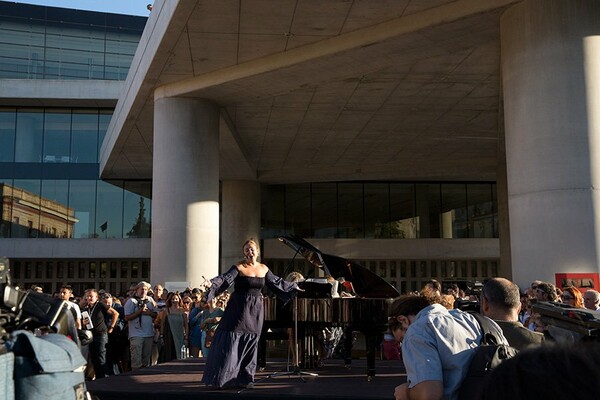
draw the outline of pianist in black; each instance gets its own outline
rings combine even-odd
[[[294,297],[299,289],[297,283],[285,281],[271,272],[267,266],[257,261],[260,253],[258,243],[253,239],[248,239],[243,246],[244,260],[233,266],[225,273],[210,280],[211,285],[205,297],[206,302],[233,286],[234,289],[213,339],[202,381],[204,384],[218,388],[235,388],[252,387],[257,365],[258,344],[262,328],[264,311],[261,289],[265,286],[284,301],[289,301]]]

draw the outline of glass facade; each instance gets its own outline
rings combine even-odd
[[[99,181],[98,147],[105,133],[111,116],[112,110],[48,108],[0,108],[0,192],[2,196],[2,216],[0,220],[0,238],[150,238],[151,210],[151,181]]]
[[[81,79],[124,80],[126,76],[146,22],[147,18],[60,8],[46,7],[0,2],[0,78],[13,79]]]
[[[302,237],[325,238],[498,238],[496,183],[417,183],[345,182],[341,183],[323,183],[280,185],[267,185],[262,187],[262,238],[273,238],[285,234],[295,234]]]

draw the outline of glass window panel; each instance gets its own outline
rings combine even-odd
[[[425,261],[421,261],[419,265],[420,269],[419,273],[421,278],[424,278],[429,276],[428,272],[427,271],[427,262]]]
[[[57,269],[56,275],[57,279],[63,279],[65,275],[65,266],[64,262],[58,261],[56,263],[56,271]]]
[[[364,237],[364,219],[363,196],[363,185],[360,183],[340,183],[338,186],[338,206],[339,224],[338,233],[340,238],[360,238]]]
[[[80,279],[84,279],[87,278],[87,270],[88,270],[86,262],[79,262],[78,265],[78,275]],[[72,267],[75,268],[75,266]]]
[[[311,205],[310,192],[310,184],[298,184],[296,185],[290,185],[286,186],[285,206],[286,210],[286,219],[285,223],[286,233],[295,234],[302,237],[310,237],[311,230],[310,227],[310,209]]]
[[[66,163],[70,162],[70,141],[71,119],[71,115],[69,110],[53,112],[46,112],[44,123],[44,141],[43,162],[60,163]]]
[[[112,117],[112,111],[106,111],[102,110],[99,115],[99,119],[98,134],[99,132],[98,141],[98,148],[97,153],[99,157],[101,147],[108,128],[108,126]]]
[[[81,112],[73,112],[72,117],[71,154],[71,162],[78,163],[96,163],[98,160],[97,156],[98,140],[98,113],[93,111]]]
[[[104,52],[104,41],[101,37],[100,39],[87,37],[87,33],[81,36],[73,36],[73,34],[78,32],[73,32],[69,35],[65,35],[47,34],[47,47],[54,47],[64,49],[77,50],[87,52]]]
[[[44,78],[47,79],[57,79],[62,76],[61,75],[60,71],[61,65],[60,67],[60,62],[52,61],[45,61],[44,66]]]
[[[1,54],[9,55],[11,58],[16,59],[26,60],[39,59],[43,58],[44,51],[43,47],[31,46],[24,46],[19,44],[9,43],[3,43],[0,48],[4,52]]]
[[[498,272],[499,268],[498,264],[496,261],[492,261],[490,262],[491,266],[491,271],[492,277],[496,277],[498,276]]]
[[[150,269],[149,264],[147,261],[143,261],[142,264],[142,274],[141,278],[149,278],[150,274]]]
[[[104,279],[107,277],[107,273],[108,267],[107,262],[103,261],[101,262],[100,263],[100,278]]]
[[[44,267],[42,262],[37,262],[35,265],[35,278],[38,279],[42,279],[43,277],[43,273]]]
[[[105,79],[108,80],[125,80],[127,76],[129,68],[129,66],[125,66],[119,67],[107,65],[105,67]]]
[[[11,237],[16,238],[38,237],[39,232],[40,214],[40,180],[14,180]]]
[[[117,276],[117,262],[115,261],[111,261],[110,264],[110,278],[116,278]]]
[[[420,234],[419,227],[420,219],[415,212],[415,184],[396,184],[394,183],[390,185],[390,210],[391,214],[390,233],[390,238],[418,238]]]
[[[440,191],[440,184],[417,184],[415,187],[415,197],[416,213],[418,220],[420,238],[441,238],[440,225],[441,214]]]
[[[312,210],[312,228],[313,230],[312,237],[319,238],[333,238],[337,237],[337,185],[334,183],[313,183],[311,196]]]
[[[90,68],[90,79],[104,79],[104,67],[103,63],[100,65],[92,65]]]
[[[493,215],[493,237],[498,239],[499,235],[498,212],[497,190],[497,186],[496,184],[492,184],[492,193]]]
[[[487,261],[482,261],[481,264],[481,276],[485,278],[489,277],[488,266],[488,265]]]
[[[285,185],[263,185],[261,189],[261,238],[275,238],[285,234],[285,224],[284,220],[285,216]]]
[[[385,261],[380,261],[379,264],[379,276],[383,278],[386,278],[387,276],[387,266]]]
[[[89,264],[89,270],[88,268],[89,274],[89,278],[96,278],[97,272],[97,266],[96,262],[92,261]]]
[[[473,279],[474,278],[478,277],[478,265],[477,261],[471,261],[471,268],[470,275]]]
[[[151,192],[151,183],[140,181],[126,181],[124,185],[124,195],[123,216],[124,224],[123,237],[136,238],[149,238],[151,233],[151,223],[150,214],[151,202],[150,198]]]
[[[16,129],[16,110],[0,110],[0,162],[13,162],[14,160],[15,137]]]
[[[120,278],[127,278],[129,269],[128,262],[124,261],[122,262],[121,263]]]
[[[365,183],[364,188],[365,229],[365,238],[391,238],[390,225],[390,200],[389,185],[381,183]]]
[[[35,78],[35,76],[28,74],[29,64],[28,60],[17,59],[10,57],[0,58],[0,79],[20,79]],[[2,46],[0,46],[0,52],[2,52]]]
[[[68,194],[69,184],[68,180],[42,180],[40,225],[40,237],[63,238],[68,237],[68,226],[72,226],[74,222],[74,211],[68,207]]]
[[[16,135],[15,158],[15,162],[41,162],[42,147],[43,125],[44,114],[42,110],[37,111],[17,112],[17,128]]]
[[[32,279],[33,269],[33,263],[31,262],[25,262],[25,279]]]
[[[128,66],[131,62],[130,56],[134,55],[138,44],[137,40],[133,37],[131,41],[126,41],[106,40],[106,53],[111,55],[116,58],[117,55],[128,56],[130,57],[125,57],[121,63],[125,62]],[[129,62],[127,63],[127,59]]]
[[[96,225],[95,230],[97,237],[104,238],[122,238],[122,231],[123,223],[122,219],[123,211],[123,189],[108,182],[99,180],[97,183],[97,196]]]
[[[469,234],[469,238],[494,238],[494,219],[493,194],[491,184],[467,184],[467,206]]]
[[[80,79],[89,79],[91,72],[91,66],[88,64],[61,62],[59,72],[60,77],[63,79],[71,79],[75,78]]]
[[[89,238],[96,237],[96,222],[95,218],[96,200],[96,181],[78,180],[70,180],[69,196],[69,200],[68,204],[70,209],[74,212],[74,223],[72,227],[72,232],[69,232],[69,237],[76,238]]]
[[[140,272],[139,267],[139,262],[135,261],[134,260],[131,264],[131,277],[134,278],[138,278],[139,272]]]
[[[442,226],[443,238],[467,238],[468,236],[466,184],[441,184],[442,218]]]
[[[27,30],[15,30],[18,29],[23,29],[23,27],[15,25],[12,29],[4,25],[4,21],[0,29],[0,36],[2,39],[2,44],[7,43],[24,46],[44,46],[44,37],[43,33],[34,32]]]
[[[95,56],[97,60],[101,56],[87,50],[74,50],[65,48],[55,47],[46,47],[46,60],[51,61],[63,63],[83,65],[88,65],[92,64],[92,60]]]

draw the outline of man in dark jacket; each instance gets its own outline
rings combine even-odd
[[[534,332],[526,328],[519,322],[518,317],[521,306],[519,289],[516,284],[504,278],[494,278],[487,281],[483,287],[481,297],[481,310],[483,314],[493,320],[499,325],[510,345],[516,349],[521,350],[529,346],[541,344],[544,340],[544,336],[542,333]]]

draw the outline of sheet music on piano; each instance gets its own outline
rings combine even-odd
[[[334,285],[325,278],[308,278],[303,281],[298,282],[298,286],[304,291],[298,293],[298,298],[329,298],[333,297],[333,287]]]

